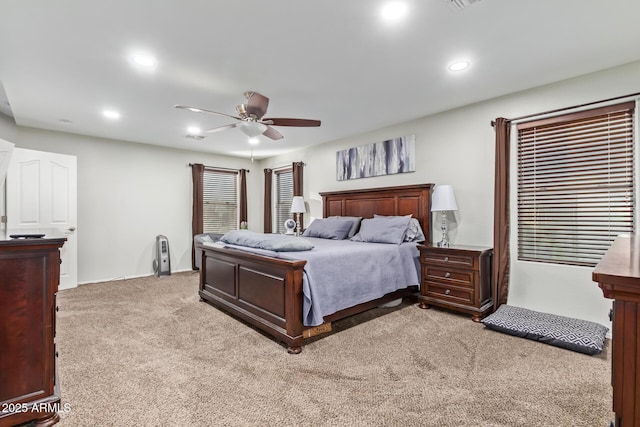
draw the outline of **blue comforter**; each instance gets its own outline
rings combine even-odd
[[[308,326],[322,325],[324,317],[346,308],[379,298],[390,292],[419,284],[419,253],[416,243],[389,244],[356,242],[345,240],[335,240],[304,237],[314,246],[312,250],[301,252],[276,252],[226,245],[240,249],[247,250],[282,259],[297,260],[306,260],[303,278],[303,325]]]

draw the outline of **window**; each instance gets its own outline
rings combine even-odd
[[[631,102],[525,123],[518,124],[518,260],[589,266],[595,266],[617,235],[634,232],[634,213],[635,207],[633,117],[635,102]]]
[[[284,223],[286,219],[292,218],[292,214],[290,212],[293,195],[293,172],[291,168],[275,172],[276,180],[275,220],[276,221],[275,228],[275,233],[285,233]]]
[[[203,233],[225,233],[231,230],[235,230],[239,221],[238,215],[238,173],[234,171],[228,171],[205,168],[203,175]]]

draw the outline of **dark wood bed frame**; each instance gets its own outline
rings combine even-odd
[[[303,300],[302,285],[303,271],[306,261],[291,261],[273,258],[227,248],[205,247],[202,254],[199,293],[201,300],[230,313],[286,344],[290,353],[299,353],[304,339],[331,330],[331,322],[362,312],[416,292],[416,287],[402,289],[388,294],[381,298],[354,306],[325,317],[325,324],[312,328],[303,326]],[[412,215],[419,220],[426,237],[426,241],[430,242],[431,223],[430,204],[433,184],[390,187],[321,193],[323,201],[323,217],[336,216],[359,216],[370,219],[374,214],[387,215]]]

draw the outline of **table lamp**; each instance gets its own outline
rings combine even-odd
[[[450,185],[437,185],[432,196],[432,203],[431,212],[442,212],[442,217],[441,228],[442,236],[441,241],[437,243],[437,246],[442,247],[449,247],[450,244],[447,233],[447,221],[446,216],[448,211],[456,211],[458,210],[454,194],[453,189]]]
[[[295,214],[296,218],[296,236],[299,236],[301,227],[300,222],[300,213],[305,213],[306,211],[304,200],[303,196],[293,196],[290,212]]]

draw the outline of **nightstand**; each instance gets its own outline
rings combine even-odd
[[[419,245],[421,269],[420,308],[428,309],[432,306],[437,306],[473,315],[471,320],[478,322],[489,312],[492,306],[491,284],[492,248],[460,245],[453,245],[449,247],[438,247],[434,245]]]

